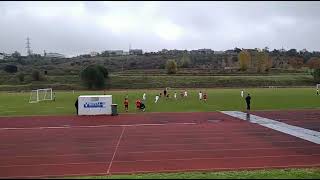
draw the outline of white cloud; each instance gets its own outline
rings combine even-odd
[[[159,22],[161,23],[157,23],[154,27],[154,31],[158,36],[167,41],[172,41],[177,40],[181,38],[183,34],[183,32],[182,28],[177,25],[170,22]]]

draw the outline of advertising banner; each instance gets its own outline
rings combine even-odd
[[[78,103],[79,115],[111,115],[112,113],[111,107],[112,101],[112,95],[84,95],[78,97]]]

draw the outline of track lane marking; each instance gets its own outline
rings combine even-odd
[[[34,130],[51,129],[60,129],[77,128],[93,128],[110,127],[130,127],[147,126],[158,126],[175,125],[195,125],[198,123],[167,123],[165,124],[134,124],[112,125],[105,125],[87,126],[73,126],[67,125],[61,126],[57,126],[39,127],[22,128],[16,127],[18,128],[12,127],[14,128],[0,128],[0,130]]]
[[[115,156],[117,151],[120,144],[120,142],[124,133],[126,127],[123,127],[122,132],[120,136],[116,147],[111,160],[109,163],[108,170],[107,169],[107,174],[111,173],[110,172],[111,167]]]

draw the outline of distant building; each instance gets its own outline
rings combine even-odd
[[[223,52],[227,55],[232,55],[236,56],[238,54],[236,50],[232,49],[230,49]],[[245,50],[247,49],[243,49],[241,50]],[[250,51],[249,49],[248,51]]]
[[[94,57],[98,55],[98,52],[91,52],[90,55],[92,57]]]
[[[213,52],[213,50],[209,49],[201,49],[197,50],[198,53],[203,54],[212,54]]]
[[[0,53],[0,60],[3,60],[5,58],[5,54],[4,53]]]
[[[218,54],[216,55],[220,54],[224,54],[224,51],[214,51],[214,54]]]
[[[103,56],[120,56],[124,54],[123,50],[107,50],[102,52]]]
[[[129,52],[130,55],[142,55],[143,53],[142,49],[130,49]]]
[[[57,53],[47,53],[46,52],[45,57],[54,58],[65,58],[65,55],[64,55]]]
[[[166,53],[170,52],[166,49],[162,49],[160,52],[160,53],[164,54],[168,54]]]

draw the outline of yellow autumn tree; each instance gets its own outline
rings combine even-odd
[[[266,66],[266,71],[268,71],[272,68],[273,64],[273,60],[272,60],[271,56],[268,56],[268,58]]]
[[[265,52],[261,51],[263,52],[258,52],[258,56],[257,69],[258,72],[265,72],[267,69],[269,58],[269,56],[267,52]]]
[[[251,56],[249,52],[244,50],[243,50],[238,54],[238,58],[241,72],[242,71],[246,71],[249,67],[249,65],[251,61]]]

